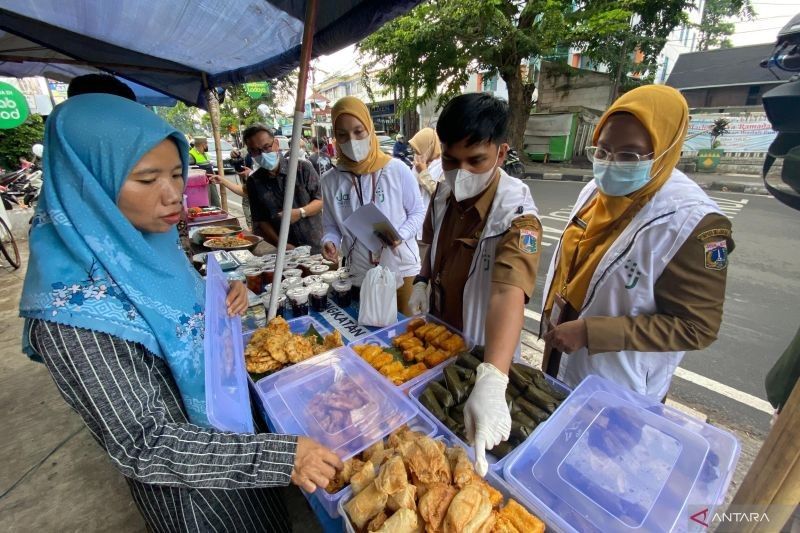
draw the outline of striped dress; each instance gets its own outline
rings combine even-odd
[[[288,485],[295,458],[296,437],[266,433],[238,434],[206,429],[188,422],[178,390],[165,361],[155,356],[139,344],[95,331],[33,319],[30,324],[30,342],[42,357],[64,399],[81,417],[93,436],[128,482],[132,495],[150,530],[158,532],[233,531],[291,531],[287,511],[278,491],[269,488]]]

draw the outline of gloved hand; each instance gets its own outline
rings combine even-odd
[[[409,307],[414,314],[427,313],[429,312],[429,306],[428,283],[420,281],[413,285],[412,292],[408,302]]]
[[[488,464],[485,457],[485,450],[490,450],[509,438],[511,426],[511,417],[505,398],[506,390],[509,378],[493,365],[489,363],[481,363],[478,367],[474,388],[464,408],[465,427],[467,440],[473,444],[475,451],[475,468],[477,473],[483,477],[488,472]]]

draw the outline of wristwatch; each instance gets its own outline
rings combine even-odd
[[[305,219],[307,217],[305,209],[301,207],[300,210],[301,219]]]

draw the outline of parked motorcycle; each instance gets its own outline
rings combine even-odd
[[[525,168],[516,150],[510,148],[508,151],[502,169],[508,174],[513,177],[519,178],[523,178],[525,173]]]

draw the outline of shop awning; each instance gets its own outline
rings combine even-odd
[[[118,0],[113,2],[96,0],[4,0],[0,9],[0,35],[0,73],[13,76],[41,75],[63,80],[84,73],[86,67],[98,68],[193,105],[204,106],[204,86],[219,87],[280,77],[298,66],[306,0]],[[412,8],[420,0],[339,0],[319,2],[314,39],[314,56],[331,53],[365,37],[390,20]],[[3,38],[9,34],[21,38],[8,46],[2,46]]]

